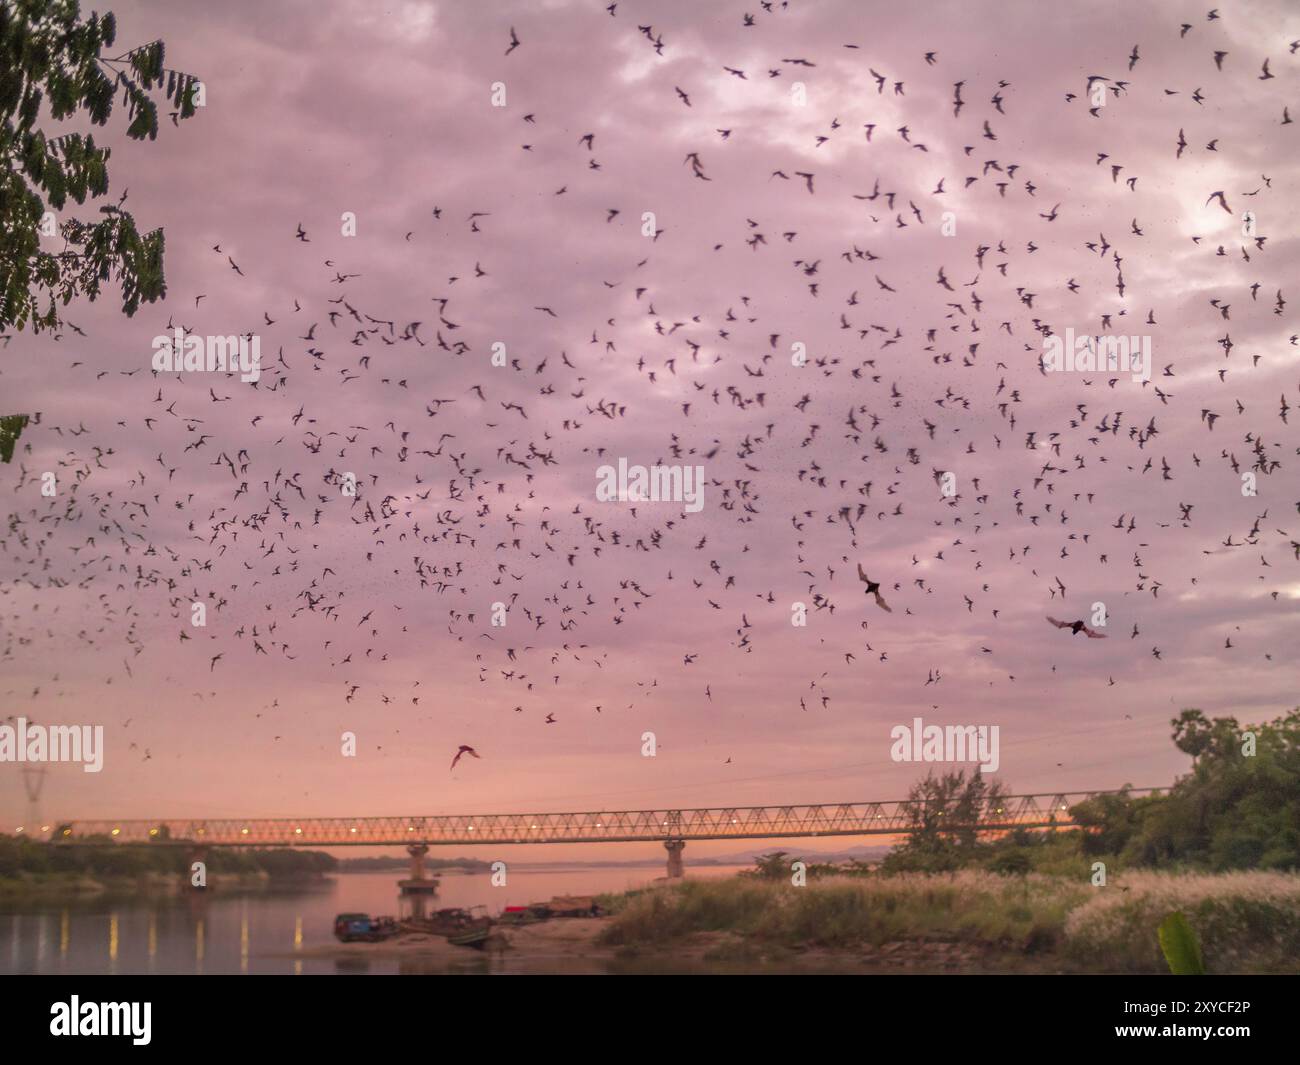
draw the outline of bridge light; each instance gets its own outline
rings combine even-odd
[[[534,830],[538,829],[538,825],[535,824],[530,827]]]
[[[242,829],[241,827],[241,834],[245,835],[249,834],[249,830],[247,827],[243,827]]]
[[[195,831],[197,835],[202,835],[206,832],[204,828],[199,828]]]
[[[111,835],[116,836],[120,834],[120,828],[116,827],[111,830]]]
[[[157,827],[149,829],[149,836],[153,837],[158,835],[158,829]]]
[[[24,830],[24,826],[17,826],[16,831],[16,833],[22,833]]]
[[[71,827],[66,827],[62,830],[62,834],[66,837],[71,835],[72,831]]]
[[[474,826],[471,825],[467,827],[469,831],[475,831]]]
[[[300,835],[302,834],[302,830],[300,827],[296,828],[295,829],[295,834]]]
[[[355,834],[355,833],[359,830],[354,826],[350,828],[350,832]]]

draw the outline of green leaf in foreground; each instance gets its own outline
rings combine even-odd
[[[0,461],[7,464],[11,461],[15,446],[23,428],[27,425],[30,416],[23,414],[0,417]]]
[[[1195,933],[1181,912],[1175,912],[1168,915],[1159,926],[1158,937],[1162,951],[1172,974],[1177,975],[1204,975],[1205,971],[1201,948]]]

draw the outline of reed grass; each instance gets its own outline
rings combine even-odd
[[[606,944],[629,948],[667,948],[704,933],[724,933],[770,947],[847,949],[910,940],[945,941],[1028,956],[1057,956],[1066,967],[1097,972],[1167,972],[1155,931],[1166,914],[1181,909],[1201,940],[1209,972],[1300,972],[1300,876],[1280,873],[1183,874],[1129,873],[1113,877],[1106,887],[1093,887],[1087,878],[1038,874],[1008,877],[974,869],[945,874],[906,874],[821,878],[797,888],[787,882],[745,878],[687,880],[626,895],[613,907],[614,917],[602,936]]]

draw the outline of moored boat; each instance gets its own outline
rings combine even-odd
[[[499,923],[516,926],[536,923],[546,920],[549,915],[545,908],[535,904],[530,906],[507,906],[498,919]]]
[[[376,942],[385,940],[397,935],[400,930],[395,919],[387,916],[374,917],[363,913],[344,913],[336,916],[334,926],[334,935],[342,942]]]
[[[448,943],[453,945],[471,947],[477,949],[484,949],[492,933],[493,922],[488,918],[483,918],[462,930],[447,936]]]
[[[426,917],[414,917],[401,921],[402,931],[446,936],[462,931],[476,919],[467,909],[455,907],[440,909]]]

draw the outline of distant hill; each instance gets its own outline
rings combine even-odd
[[[881,860],[893,848],[888,845],[856,846],[833,851],[818,851],[773,845],[717,855],[692,857],[692,848],[689,840],[683,855],[686,866],[731,865],[752,865],[757,856],[787,849],[793,858],[819,863],[838,863],[853,860],[872,862]],[[511,863],[520,867],[549,866],[576,868],[663,866],[665,859],[656,857],[633,860],[592,861],[524,862]]]
[[[780,841],[768,846],[711,857],[707,861],[714,864],[750,864],[760,855],[786,850],[791,856],[792,860],[801,859],[807,862],[828,863],[837,863],[855,860],[866,862],[879,861],[893,849],[890,845],[860,845],[833,851],[816,851],[805,848],[783,846]],[[692,863],[689,857],[690,851],[689,843],[684,855],[687,864],[705,864],[701,862]]]
[[[362,872],[400,870],[409,870],[411,860],[407,857],[391,856],[344,858],[338,860],[337,872]],[[452,868],[479,871],[490,870],[490,863],[476,859],[468,858],[437,859],[426,858],[424,864],[427,870],[432,871]]]

